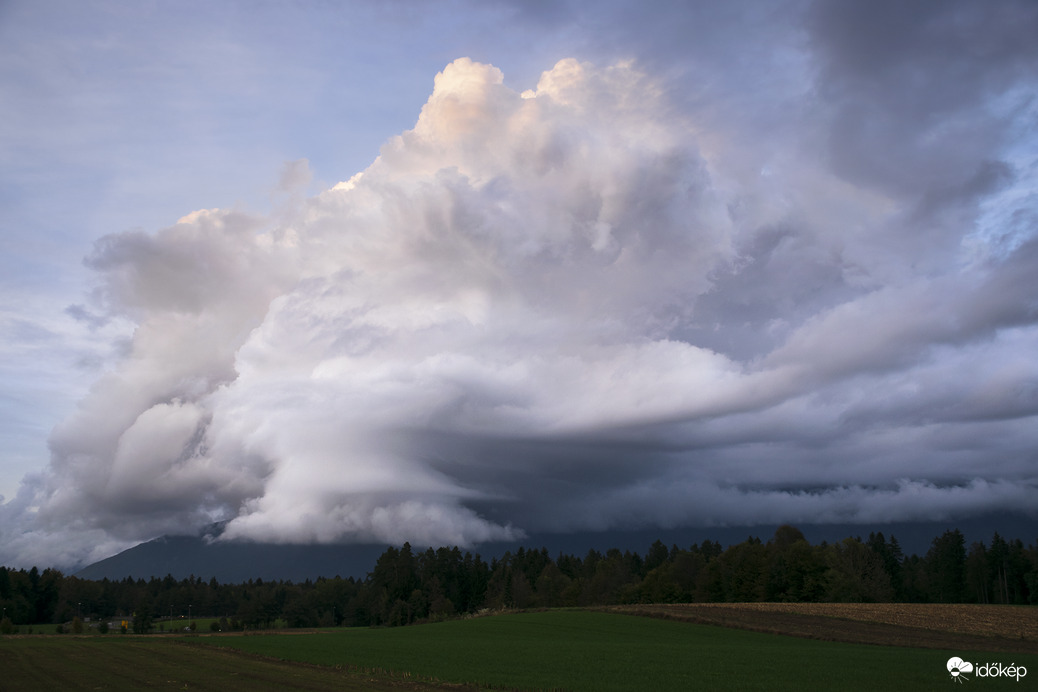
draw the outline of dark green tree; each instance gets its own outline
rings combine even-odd
[[[720,600],[731,602],[752,602],[764,600],[766,589],[767,549],[758,539],[751,537],[745,541],[729,547],[717,560],[721,590],[723,594]]]
[[[863,544],[856,538],[847,538],[840,542],[826,547],[826,555],[828,568],[825,574],[826,587],[825,600],[833,602],[888,602],[893,599],[894,591],[880,555]]]
[[[939,537],[934,539],[924,561],[929,600],[942,603],[958,603],[963,601],[965,596],[965,561],[966,557],[965,540],[960,530],[956,529],[947,531]]]
[[[664,543],[657,539],[650,547],[642,566],[643,574],[650,572],[668,561],[670,556],[670,552]]]
[[[992,582],[987,552],[984,543],[979,541],[971,544],[965,565],[965,575],[967,594],[970,600],[981,604],[990,603],[991,597],[990,587]]]
[[[152,617],[150,608],[146,602],[142,603],[134,614],[132,627],[134,634],[147,634],[152,628]]]
[[[822,550],[811,546],[799,530],[788,525],[777,528],[774,538],[767,545],[767,565],[765,579],[765,600],[781,602],[809,602],[819,600],[825,588],[823,576],[826,570],[826,565]]]
[[[904,600],[904,588],[902,570],[902,564],[905,559],[900,546],[896,537],[892,535],[888,542],[881,531],[876,533],[870,533],[866,546],[881,558],[884,570],[887,574],[894,594],[894,600]]]

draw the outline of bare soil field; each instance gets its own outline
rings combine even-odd
[[[603,610],[830,641],[940,649],[964,649],[999,652],[1038,653],[1038,608],[1026,606],[931,604],[723,603],[697,604],[630,605],[609,607]]]

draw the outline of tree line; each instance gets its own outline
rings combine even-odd
[[[754,537],[725,548],[711,540],[685,548],[654,542],[645,554],[614,549],[589,552],[583,557],[522,548],[489,561],[453,546],[416,552],[409,544],[385,549],[365,579],[333,577],[302,582],[253,580],[235,585],[193,577],[86,581],[53,569],[0,569],[0,602],[4,634],[26,625],[130,617],[137,632],[166,627],[163,621],[187,615],[221,617],[225,629],[259,628],[278,622],[294,627],[329,626],[393,626],[447,618],[483,610],[645,603],[774,601],[781,602],[908,602],[1038,604],[1038,546],[1025,547],[1019,539],[1007,541],[996,533],[988,544],[976,541],[968,547],[960,530],[951,530],[934,539],[925,556],[904,556],[896,538],[876,533],[832,543],[810,544],[796,527],[782,525],[766,543]]]

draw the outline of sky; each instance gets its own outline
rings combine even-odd
[[[191,534],[216,521],[227,522],[223,538],[283,543],[373,542],[471,546],[537,534],[656,528],[955,520],[1003,510],[1034,518],[1038,507],[1038,5],[1030,1],[862,2],[253,2],[4,0],[0,10],[0,564],[83,565],[163,534]]]

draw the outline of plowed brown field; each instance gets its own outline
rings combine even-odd
[[[611,611],[823,640],[911,647],[1007,652],[1038,653],[1038,608],[1022,606],[939,604],[897,604],[751,603],[711,604],[673,604],[617,606],[606,609]]]

